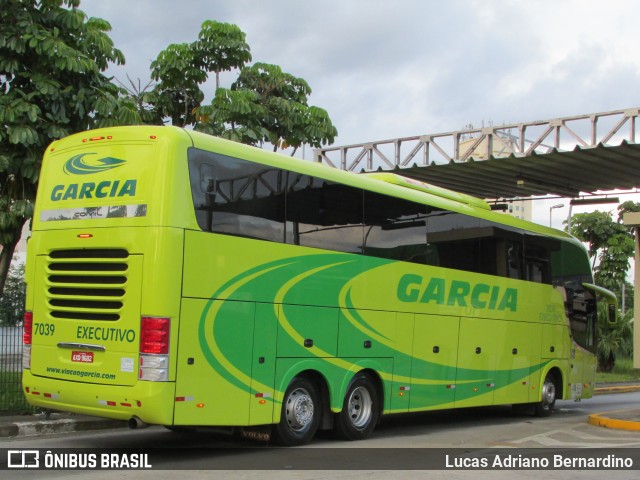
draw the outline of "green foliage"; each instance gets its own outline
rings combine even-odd
[[[574,215],[571,224],[571,233],[581,240],[588,243],[588,249],[594,265],[594,274],[596,283],[615,292],[620,305],[622,286],[625,285],[625,312],[619,313],[617,323],[612,325],[607,322],[607,305],[603,302],[598,303],[599,336],[598,341],[598,366],[600,371],[609,372],[614,368],[617,357],[631,356],[633,349],[633,287],[626,279],[630,258],[635,254],[635,243],[633,229],[621,223],[624,212],[640,210],[640,204],[632,202],[625,202],[618,207],[618,219],[614,220],[611,213],[597,211]]]
[[[207,20],[202,25],[198,40],[195,44],[196,57],[201,64],[201,68],[207,72],[216,72],[216,89],[219,88],[219,73],[241,67],[252,60],[249,46],[246,42],[245,33],[236,25]]]
[[[635,243],[629,228],[618,221],[614,221],[611,213],[607,212],[596,211],[588,213],[577,214],[572,217],[571,226],[571,233],[578,238],[588,244],[588,250],[593,263],[596,283],[610,289],[614,289],[625,280],[629,265],[629,258],[634,255]],[[635,204],[627,202],[618,209],[629,208]]]
[[[633,368],[633,360],[630,358],[620,357],[616,359],[616,363],[611,372],[602,372],[598,370],[596,373],[596,383],[598,384],[616,382],[633,382],[635,383],[640,382],[640,369]]]
[[[151,90],[154,82],[150,81],[143,87],[139,78],[136,84],[127,74],[128,86],[116,79],[122,88],[122,95],[120,101],[122,108],[130,112],[131,117],[139,119],[138,123],[149,125],[163,125],[163,117],[155,105],[159,103],[155,93]]]
[[[318,107],[308,105],[308,97],[311,93],[311,89],[306,81],[283,71],[279,66],[262,63],[257,63],[251,66],[244,67],[230,89],[218,88],[214,99],[210,107],[201,107],[198,112],[205,120],[204,125],[199,125],[197,129],[211,133],[219,132],[221,136],[253,145],[265,142],[271,143],[275,149],[293,147],[294,151],[304,143],[317,147],[333,141],[337,133],[326,111]]]
[[[2,295],[0,295],[0,326],[18,326],[23,319],[26,289],[25,278],[24,279],[25,267],[24,262],[11,266]]]
[[[607,322],[607,305],[603,302],[598,302],[598,321],[599,325],[598,342],[598,369],[603,372],[609,372],[614,368],[617,356],[626,357],[632,356],[633,351],[633,310],[628,310],[624,315],[618,315],[617,321],[614,325]]]
[[[127,123],[137,123],[139,119],[126,103],[121,102],[122,91],[110,82],[102,73],[110,63],[124,64],[123,54],[115,48],[108,34],[110,26],[105,20],[89,18],[79,9],[79,0],[31,0],[11,1],[3,0],[0,10],[0,128],[0,243],[3,247],[0,263],[0,292],[3,286],[10,259],[25,222],[31,217],[42,156],[47,145],[54,140],[72,133],[96,127]]]
[[[171,118],[173,125],[184,126],[196,123],[195,112],[205,97],[199,86],[206,82],[209,72],[215,72],[217,86],[219,82],[219,73],[240,67],[251,60],[249,48],[245,41],[245,34],[235,25],[206,20],[202,25],[198,40],[190,44],[170,44],[151,64],[151,77],[158,82],[152,93],[152,100],[159,115]]]
[[[152,93],[154,97],[151,101],[160,116],[169,117],[174,125],[182,126],[193,125],[197,130],[247,144],[256,145],[267,142],[273,145],[274,149],[292,147],[296,149],[304,143],[317,147],[334,141],[337,132],[325,110],[308,104],[311,89],[305,80],[284,72],[279,66],[262,63],[245,66],[251,59],[250,49],[243,32],[235,25],[208,20],[203,23],[197,40],[193,43],[172,44],[162,51],[151,65],[153,79],[158,82]],[[216,73],[216,93],[210,105],[202,105],[204,95],[200,87],[208,78],[208,73]],[[219,88],[219,72],[231,70],[240,68],[239,76],[230,88]]]

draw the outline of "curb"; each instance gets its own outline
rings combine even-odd
[[[618,414],[630,411],[628,410],[621,410],[610,412],[590,415],[588,418],[588,423],[595,426],[623,430],[636,431],[640,431],[640,421],[626,420],[618,418],[610,418],[605,415]]]
[[[625,393],[634,392],[640,391],[640,385],[617,385],[619,386],[596,387],[593,393],[597,395],[602,394]]]
[[[127,426],[127,421],[94,418],[87,417],[78,419],[70,418],[49,420],[23,421],[0,425],[0,437],[30,436],[34,436],[47,434],[97,430],[123,428]]]

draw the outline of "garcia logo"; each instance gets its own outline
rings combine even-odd
[[[106,180],[99,182],[91,182],[54,185],[50,197],[52,201],[68,200],[97,199],[111,197],[135,196],[137,183],[136,179],[129,179],[125,180]],[[108,171],[126,164],[127,161],[111,157],[105,157],[93,160],[89,162],[84,158],[88,155],[97,155],[94,153],[84,153],[73,156],[65,162],[63,169],[66,175],[88,175]]]
[[[504,310],[517,311],[518,295],[518,290],[514,288],[503,288],[499,286],[480,283],[474,284],[459,280],[450,280],[436,277],[428,278],[411,274],[405,274],[400,278],[397,289],[397,298],[402,302],[413,302],[426,304],[432,302],[439,305],[456,306],[465,307],[470,306],[477,309]]]
[[[61,185],[57,185],[52,189],[51,196],[52,201],[115,197],[135,196],[137,183],[136,180],[126,180],[121,184],[119,180],[112,181],[104,181],[97,184],[94,182],[88,182],[80,184]]]
[[[127,161],[111,157],[105,157],[97,159],[90,163],[84,158],[88,155],[97,155],[94,153],[84,153],[75,156],[66,161],[63,167],[64,172],[68,175],[87,175],[102,172],[116,168],[126,163]]]

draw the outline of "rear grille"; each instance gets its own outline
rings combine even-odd
[[[47,279],[48,303],[51,316],[62,319],[118,321],[123,308],[126,293],[129,268],[129,253],[122,249],[76,249],[74,250],[57,250],[50,253],[47,265]]]

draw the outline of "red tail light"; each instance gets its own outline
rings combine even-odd
[[[33,313],[29,311],[25,311],[23,319],[23,345],[31,345],[32,343],[33,318]]]
[[[169,354],[169,336],[170,318],[146,317],[141,317],[140,347],[140,353],[147,354]]]

